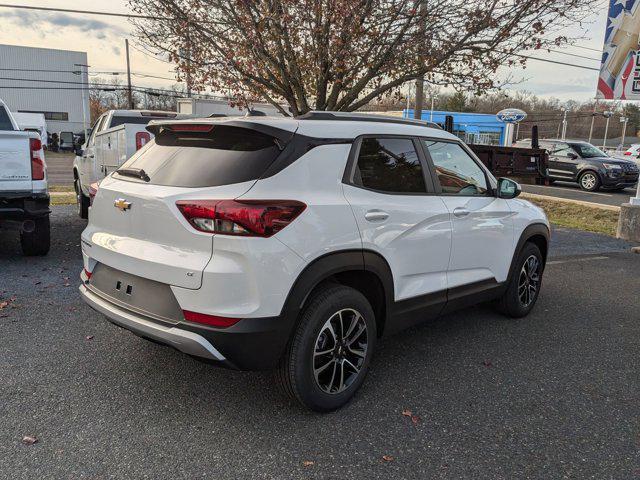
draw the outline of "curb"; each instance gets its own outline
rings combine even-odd
[[[613,206],[578,200],[568,199],[544,195],[535,194],[522,192],[520,198],[536,200],[552,201],[583,206],[591,208],[596,208],[600,209],[619,213],[621,209],[620,207]]]

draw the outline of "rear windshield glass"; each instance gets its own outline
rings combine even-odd
[[[258,179],[278,156],[280,151],[273,137],[256,131],[233,126],[217,125],[209,132],[174,133],[165,131],[156,137],[148,146],[137,153],[120,168],[123,169],[143,170],[149,179],[149,184],[186,187],[199,187],[218,186],[244,182]],[[131,180],[131,176],[117,175],[120,179]]]
[[[147,125],[149,123],[153,120],[166,120],[172,118],[165,116],[113,116],[109,128],[111,128],[125,124]]]
[[[14,129],[11,121],[7,112],[5,108],[0,106],[0,130],[10,130],[10,131]]]

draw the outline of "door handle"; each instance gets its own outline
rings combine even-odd
[[[470,211],[467,209],[463,207],[458,207],[454,209],[453,214],[455,217],[459,218],[463,218],[469,215]]]
[[[379,210],[369,210],[365,215],[365,219],[370,222],[381,222],[386,220],[389,218],[389,214],[386,212]]]

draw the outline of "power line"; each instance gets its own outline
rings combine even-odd
[[[82,14],[89,15],[108,16],[124,18],[133,18],[155,20],[170,20],[170,18],[135,14],[119,13],[115,12],[95,11],[85,10],[69,9],[48,7],[30,6],[10,4],[0,4],[0,8],[11,8],[18,9],[42,11],[63,13]]]
[[[532,57],[527,55],[505,52],[502,52],[510,56],[516,57],[538,61],[542,62],[549,63],[578,68],[594,71],[600,71],[600,68],[592,67],[570,63],[559,61],[558,60],[544,59],[536,57]]]
[[[51,73],[69,73],[79,75],[83,72],[79,70],[67,70],[45,69],[34,69],[12,68],[0,68],[0,71],[34,72]],[[144,78],[150,78],[168,80],[178,82],[175,78],[165,77],[143,72],[131,72],[132,75]],[[127,72],[103,70],[101,71],[94,71],[88,73],[92,76],[99,75],[122,75]]]

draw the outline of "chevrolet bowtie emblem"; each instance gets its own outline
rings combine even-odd
[[[123,212],[130,209],[131,207],[131,202],[129,202],[124,199],[121,198],[114,201],[114,206]]]

